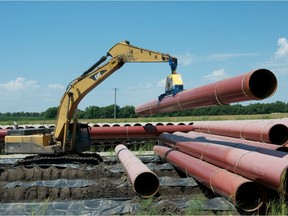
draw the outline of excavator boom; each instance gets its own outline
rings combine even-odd
[[[172,60],[177,62],[176,58],[172,57],[168,54],[165,54],[145,49],[130,45],[129,42],[122,42],[115,45],[109,50],[106,56],[104,56],[78,78],[73,81],[68,87],[63,96],[60,102],[54,136],[57,141],[62,143],[63,150],[66,150],[67,145],[72,146],[72,151],[75,146],[74,142],[75,138],[76,137],[68,138],[68,133],[71,121],[80,102],[88,93],[102,82],[114,72],[123,66],[127,62],[167,62]],[[108,62],[103,65],[100,64],[106,61],[107,57],[112,57]],[[71,134],[75,135],[76,128],[73,128],[74,132]],[[76,124],[77,118],[76,116],[74,121]],[[71,139],[73,144],[68,143]]]
[[[5,153],[27,153],[48,154],[71,152],[80,152],[88,150],[90,147],[90,140],[88,128],[88,125],[78,123],[77,116],[78,105],[83,98],[92,90],[113,73],[123,66],[127,62],[169,62],[172,71],[177,67],[177,59],[167,54],[153,51],[130,45],[130,43],[126,41],[124,42],[118,43],[109,50],[106,55],[102,57],[93,65],[79,77],[75,79],[69,84],[60,101],[56,122],[56,125],[52,134],[44,130],[27,131],[11,130],[8,136],[5,137]]]

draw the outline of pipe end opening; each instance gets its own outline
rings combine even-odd
[[[288,140],[288,130],[287,126],[286,126],[282,124],[277,124],[270,129],[269,138],[271,142],[271,143],[279,145],[281,145],[285,144]]]
[[[247,182],[243,184],[242,184],[238,189],[235,196],[236,206],[241,209],[247,212],[252,212],[256,211],[263,205],[264,195],[263,189],[260,186],[253,182]]]
[[[157,176],[154,173],[150,172],[145,172],[138,175],[134,182],[134,189],[136,193],[145,198],[147,198],[151,197],[157,193],[159,189],[159,180]]]
[[[249,84],[250,88],[251,91],[254,96],[259,99],[264,99],[273,95],[275,92],[277,88],[277,81],[276,77],[270,70],[264,69],[261,69],[254,71],[250,78]]]

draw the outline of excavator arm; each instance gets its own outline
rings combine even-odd
[[[75,142],[77,119],[76,113],[78,105],[80,102],[88,93],[102,82],[114,72],[120,68],[127,62],[173,62],[177,64],[177,59],[169,55],[133,46],[129,44],[126,40],[125,42],[118,43],[109,50],[106,56],[103,57],[80,76],[71,82],[63,95],[59,105],[56,126],[54,132],[54,137],[56,141],[61,143],[62,151],[71,150],[75,147]],[[68,132],[73,118],[73,127],[72,138],[68,137]],[[100,65],[105,62],[110,57],[110,58],[105,64]]]

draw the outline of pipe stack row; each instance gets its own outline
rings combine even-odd
[[[264,201],[264,189],[267,188],[280,192],[287,193],[286,183],[288,162],[285,144],[287,143],[288,133],[287,125],[279,122],[274,123],[261,121],[260,122],[250,121],[229,121],[225,122],[195,122],[193,125],[193,131],[186,133],[179,132],[169,133],[162,133],[159,137],[159,145],[155,145],[153,150],[155,154],[184,172],[189,176],[191,176],[216,193],[232,201],[234,205],[246,211],[254,211],[260,208]],[[264,69],[259,69],[242,75],[230,78],[204,86],[180,92],[174,96],[166,96],[162,101],[154,100],[135,107],[136,114],[141,115],[145,115],[178,111],[202,107],[228,104],[238,102],[253,100],[261,100],[273,95],[277,87],[277,79],[271,71]]]

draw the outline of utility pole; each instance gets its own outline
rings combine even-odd
[[[116,119],[116,101],[117,91],[118,89],[117,88],[113,88],[114,92],[114,119]]]

